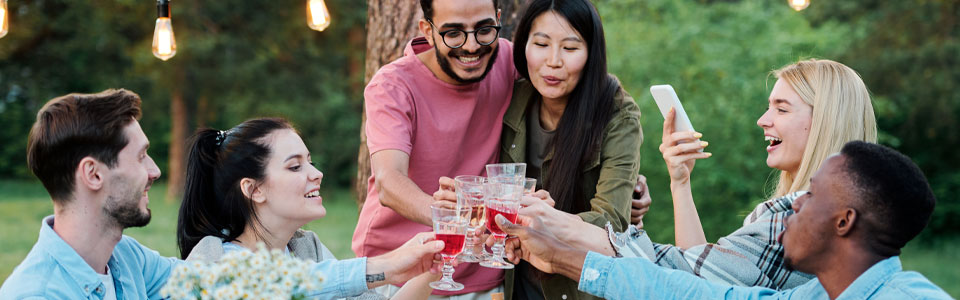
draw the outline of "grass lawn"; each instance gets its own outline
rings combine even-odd
[[[41,218],[52,213],[52,205],[45,191],[40,184],[31,182],[0,181],[0,278],[6,279],[15,267],[26,255],[36,240]],[[902,258],[904,269],[918,271],[945,290],[954,298],[960,298],[960,269],[953,259],[960,248],[960,240],[943,240],[929,245],[910,244],[903,251]],[[309,224],[304,228],[316,232],[322,240],[338,258],[349,258],[354,256],[350,248],[351,237],[357,221],[357,209],[349,192],[325,190],[323,194],[327,217]],[[166,203],[165,198],[165,185],[159,184],[152,188],[150,193],[152,217],[151,223],[145,227],[125,230],[125,234],[130,235],[146,246],[156,250],[166,256],[178,256],[175,235],[176,220],[179,203]]]

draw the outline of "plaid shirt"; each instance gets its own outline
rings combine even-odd
[[[778,235],[784,231],[784,218],[794,212],[791,207],[794,200],[807,192],[801,191],[761,203],[747,216],[742,227],[726,237],[721,238],[714,244],[706,244],[684,249],[671,245],[653,243],[644,230],[632,226],[622,233],[610,234],[609,238],[618,256],[629,257],[643,257],[662,267],[685,271],[713,282],[742,286],[759,286],[779,290],[794,288],[814,278],[813,274],[808,274],[787,269],[783,263],[783,246],[777,240]],[[608,224],[608,232],[612,232]]]

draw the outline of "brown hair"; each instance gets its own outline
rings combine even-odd
[[[79,163],[85,157],[92,157],[112,168],[116,165],[118,154],[128,142],[123,132],[123,128],[141,116],[141,99],[137,94],[123,89],[110,89],[94,94],[83,94],[73,93],[55,98],[47,102],[39,112],[28,137],[27,154],[28,167],[42,183],[54,201],[62,204],[72,196],[74,183],[74,174]]]

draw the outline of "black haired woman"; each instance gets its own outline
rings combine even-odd
[[[216,261],[227,252],[255,250],[258,243],[263,243],[270,249],[278,249],[303,260],[317,262],[315,269],[327,275],[322,289],[311,298],[330,299],[353,297],[361,299],[380,299],[385,298],[367,289],[386,284],[398,284],[418,274],[425,273],[412,280],[400,290],[402,299],[426,299],[431,291],[427,283],[438,276],[425,271],[431,268],[434,253],[442,249],[442,242],[420,243],[433,237],[431,232],[420,234],[398,249],[378,257],[349,259],[338,261],[313,232],[300,229],[305,224],[325,216],[326,212],[319,193],[323,173],[312,165],[310,153],[295,129],[284,119],[266,118],[248,120],[227,131],[201,129],[193,137],[188,158],[185,192],[181,205],[177,229],[177,238],[181,256],[188,260]]]
[[[609,223],[620,232],[629,226],[631,197],[639,174],[639,149],[642,139],[639,108],[614,77],[607,73],[605,39],[599,14],[588,0],[534,0],[528,5],[518,25],[514,41],[514,63],[523,79],[515,83],[511,104],[504,116],[504,127],[501,139],[501,162],[527,162],[527,175],[538,180],[556,203],[554,209],[544,206],[532,206],[521,210],[520,214],[531,215],[553,214],[562,216],[542,219],[558,222],[546,226],[563,226],[563,220],[573,218],[599,226]],[[591,299],[595,297],[577,291],[577,282],[562,277],[540,274],[524,261],[517,267],[516,272],[508,272],[505,283],[506,290],[516,299]]]

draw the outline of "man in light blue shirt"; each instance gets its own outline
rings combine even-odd
[[[151,218],[148,195],[151,185],[160,175],[159,169],[147,152],[149,142],[137,120],[141,115],[141,100],[134,92],[122,90],[109,90],[96,94],[70,94],[50,100],[40,111],[28,138],[28,165],[49,193],[54,205],[54,215],[43,219],[38,240],[27,256],[0,287],[0,300],[11,299],[160,299],[160,291],[178,260],[162,256],[121,233],[125,228],[146,226]],[[440,266],[434,263],[435,254],[444,247],[441,241],[426,243],[409,242],[396,250],[377,257],[322,262],[315,265],[315,270],[326,275],[325,287],[314,296],[323,299],[332,299],[358,295],[376,286],[401,283],[428,270],[434,271]]]
[[[579,281],[579,290],[609,299],[840,299],[951,299],[945,292],[917,272],[903,272],[899,258],[900,249],[926,226],[935,205],[935,198],[922,172],[909,158],[883,146],[858,141],[847,143],[839,154],[827,158],[811,180],[809,192],[793,203],[794,214],[786,219],[786,231],[779,237],[785,249],[785,263],[789,268],[816,275],[817,279],[790,290],[778,291],[760,287],[738,287],[712,283],[688,273],[659,267],[644,258],[613,258],[572,248],[542,229],[537,219],[521,217],[519,224],[527,226],[515,225],[498,216],[497,220],[505,232],[518,236],[521,247],[511,256],[529,261],[542,271],[560,274]]]

